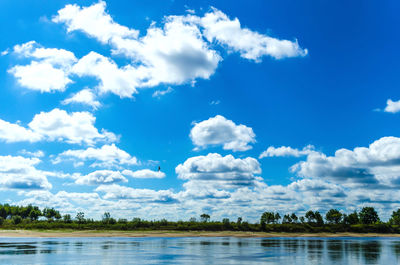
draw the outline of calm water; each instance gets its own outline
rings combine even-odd
[[[383,264],[387,265],[400,264],[400,239],[390,238],[337,238],[333,239],[325,238],[191,238],[185,238],[59,238],[49,239],[27,238],[0,238],[0,264],[132,264],[239,264],[243,265],[250,264],[288,264],[292,265],[301,264]]]

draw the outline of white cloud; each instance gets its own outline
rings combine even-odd
[[[51,189],[52,185],[48,182],[47,177],[53,174],[48,172],[37,170],[35,166],[41,162],[38,158],[27,158],[20,156],[0,156],[0,187],[11,189]]]
[[[313,152],[308,155],[307,160],[298,163],[291,168],[300,176],[310,178],[317,178],[326,179],[340,183],[351,185],[358,185],[374,187],[379,184],[392,186],[400,184],[400,178],[398,174],[400,167],[400,138],[394,137],[384,137],[375,141],[368,147],[357,147],[353,150],[344,149],[340,149],[335,152],[334,156],[327,156],[321,153]]]
[[[261,174],[261,169],[259,163],[256,159],[249,157],[242,159],[235,159],[232,155],[222,156],[216,153],[211,153],[206,156],[199,156],[188,158],[184,163],[177,166],[175,170],[178,175],[178,178],[186,180],[204,181],[208,183],[216,182],[221,187],[228,188],[244,186],[253,186],[256,179],[255,175]]]
[[[17,65],[8,70],[8,72],[16,77],[19,84],[22,86],[32,90],[37,90],[41,92],[64,91],[68,84],[72,83],[72,80],[68,76],[71,65],[77,61],[77,60],[73,53],[63,49],[47,48],[43,48],[34,41],[32,41],[19,45],[15,45],[13,50],[16,55],[28,58],[32,58],[35,60],[26,65]]]
[[[114,87],[108,90],[122,97],[128,97],[135,92],[137,87],[153,87],[161,83],[174,84],[181,84],[199,78],[208,79],[215,71],[221,58],[203,39],[199,28],[195,25],[184,22],[181,17],[174,16],[166,17],[163,29],[153,25],[147,29],[147,34],[139,39],[137,31],[117,24],[105,10],[106,3],[102,1],[91,6],[82,8],[76,5],[69,5],[58,11],[58,15],[53,18],[53,22],[66,24],[68,32],[80,30],[104,43],[110,43],[114,49],[114,53],[122,54],[132,59],[136,67],[128,65],[118,71],[111,61],[97,57],[96,59],[102,67],[97,64],[85,62],[85,65],[93,65],[101,69],[107,67],[113,71],[109,74],[113,80],[117,79],[124,83],[128,79],[130,87],[122,93]],[[82,76],[96,74],[88,67],[81,67],[77,73]]]
[[[100,148],[96,148],[90,147],[86,149],[70,150],[65,151],[59,155],[54,162],[57,163],[61,162],[64,158],[70,158],[77,159],[83,161],[89,160],[90,161],[96,161],[92,166],[103,166],[108,167],[122,165],[138,165],[139,163],[136,157],[131,156],[130,154],[125,151],[118,148],[114,143],[110,145],[104,145]]]
[[[165,177],[165,173],[160,171],[154,171],[147,169],[143,169],[141,170],[134,171],[128,170],[124,170],[122,173],[123,175],[128,176],[134,178],[146,179],[147,178],[156,178],[160,179]]]
[[[400,111],[400,100],[398,101],[393,101],[390,99],[387,100],[387,105],[384,110],[386,112],[392,113],[396,113]]]
[[[248,150],[253,147],[248,144],[256,142],[254,133],[252,128],[248,127],[244,125],[237,125],[232,121],[227,119],[220,115],[215,116],[209,119],[195,124],[190,133],[190,137],[194,145],[198,148],[204,148],[211,145],[223,145],[223,150],[244,151]]]
[[[0,119],[0,140],[2,140],[8,143],[25,141],[32,142],[36,142],[41,140],[43,136],[29,129],[23,127],[17,124],[14,124]]]
[[[267,150],[264,151],[260,154],[259,159],[266,157],[287,157],[292,156],[297,157],[309,155],[310,153],[315,152],[314,150],[314,146],[310,145],[309,145],[300,150],[295,148],[289,147],[284,146],[276,148],[272,146],[268,147]]]
[[[65,24],[68,32],[80,31],[96,39],[102,43],[111,45],[113,54],[123,55],[132,60],[132,64],[120,68],[110,59],[93,52],[82,58],[74,68],[74,72],[80,76],[94,76],[100,80],[99,91],[103,93],[111,92],[122,97],[130,97],[137,92],[137,88],[152,87],[162,84],[174,84],[195,83],[196,79],[208,79],[213,75],[222,59],[218,52],[213,49],[215,42],[227,47],[231,50],[239,52],[242,57],[260,62],[261,56],[268,55],[278,59],[288,57],[303,56],[307,55],[307,50],[301,48],[296,41],[281,40],[252,31],[246,28],[242,28],[238,19],[230,20],[228,16],[214,8],[203,17],[190,14],[183,16],[168,16],[163,19],[162,27],[153,22],[144,34],[140,36],[139,31],[117,24],[106,11],[106,4],[104,0],[87,7],[81,7],[77,5],[67,5],[53,17],[52,22]]]
[[[259,61],[263,55],[267,55],[276,59],[280,59],[288,57],[293,57],[304,56],[308,53],[307,49],[303,49],[298,45],[297,41],[282,40],[252,31],[246,28],[242,28],[240,21],[236,18],[232,20],[225,14],[217,9],[213,8],[211,12],[206,13],[204,17],[200,18],[192,16],[191,19],[197,20],[197,21],[204,29],[204,35],[210,42],[214,40],[221,44],[225,45],[234,51],[239,52],[243,58]]]
[[[42,140],[55,141],[64,141],[73,144],[80,144],[85,143],[91,145],[99,141],[113,142],[117,140],[117,138],[114,134],[104,130],[100,133],[94,126],[95,118],[90,112],[74,112],[69,114],[65,111],[56,108],[49,112],[42,112],[35,115],[32,121],[28,124],[28,128],[2,120],[0,118],[0,140],[4,140],[6,142],[22,142],[20,141],[37,142]]]
[[[165,90],[159,90],[155,91],[152,95],[152,97],[159,98],[165,95],[173,92],[175,90],[170,87],[169,87]]]
[[[39,150],[35,152],[28,151],[24,149],[20,151],[21,154],[33,157],[38,157],[36,158],[44,157],[45,155],[45,153],[41,150]]]
[[[75,182],[76,184],[85,185],[96,185],[107,184],[111,184],[119,182],[125,182],[129,181],[118,171],[104,170],[97,170],[86,175],[77,177],[76,181]]]
[[[142,202],[150,202],[167,203],[176,202],[176,195],[172,191],[168,190],[159,190],[157,191],[149,189],[135,189],[130,187],[122,186],[115,184],[110,185],[102,185],[98,187],[95,191],[100,192],[105,192],[104,199],[123,199],[136,200]]]
[[[75,4],[73,5],[67,5],[62,9],[58,11],[58,15],[53,17],[52,21],[56,23],[65,23],[67,27],[67,31],[70,32],[76,30],[80,30],[92,37],[96,38],[103,43],[107,43],[116,38],[128,38],[137,39],[139,32],[120,25],[114,22],[111,16],[105,12],[106,4],[103,0],[99,2],[88,7],[82,8]]]
[[[67,85],[72,82],[67,76],[67,75],[63,70],[55,68],[49,63],[45,62],[39,62],[33,61],[28,65],[20,66],[22,65],[15,66],[8,71],[10,73],[14,75],[17,79],[19,84],[24,87],[42,92],[51,92],[55,90],[64,91]]]
[[[91,106],[94,110],[98,109],[101,105],[101,103],[100,102],[96,100],[96,95],[89,89],[84,89],[61,102],[65,105],[74,103],[86,105]]]
[[[100,84],[97,87],[98,91],[102,94],[110,92],[116,94],[122,98],[127,97],[132,97],[132,95],[137,93],[136,87],[138,86],[139,73],[135,68],[129,65],[128,65],[120,69],[115,62],[108,58],[94,52],[90,52],[89,54],[83,57],[73,66],[72,71],[74,73],[81,77],[84,76],[91,76],[100,80]]]
[[[50,141],[65,141],[72,144],[80,144],[85,143],[91,145],[99,141],[116,141],[116,136],[112,133],[108,132],[104,130],[100,133],[94,126],[95,120],[96,119],[90,112],[74,112],[69,114],[65,111],[56,108],[49,112],[41,112],[40,114],[36,114],[33,119],[28,125],[31,130],[38,134],[43,136]]]

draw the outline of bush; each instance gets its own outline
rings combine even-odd
[[[12,223],[16,225],[20,224],[22,221],[23,220],[21,216],[17,215],[15,216],[13,216],[11,220],[12,220]]]

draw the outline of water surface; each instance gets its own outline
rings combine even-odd
[[[247,238],[217,237],[213,238],[207,237],[185,237],[181,238],[45,238],[0,238],[0,264],[133,264],[242,264],[288,264],[292,265],[303,264],[322,264],[326,265],[341,264],[400,264],[400,239],[396,238]]]

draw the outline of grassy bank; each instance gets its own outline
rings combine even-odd
[[[48,221],[44,220],[36,221],[31,221],[25,220],[18,224],[15,224],[7,219],[0,227],[3,230],[58,230],[81,231],[85,230],[116,231],[173,231],[177,232],[194,231],[221,232],[256,232],[279,233],[375,233],[400,234],[400,227],[397,225],[391,225],[386,223],[372,224],[357,224],[353,225],[341,224],[325,224],[321,225],[305,223],[285,224],[265,224],[263,225],[257,224],[229,222],[194,222],[186,221],[170,222],[165,220],[157,221],[141,221],[143,220],[127,221],[124,220],[113,223],[105,223],[101,221],[85,221],[85,223],[81,223],[74,221],[68,223],[61,221]]]

